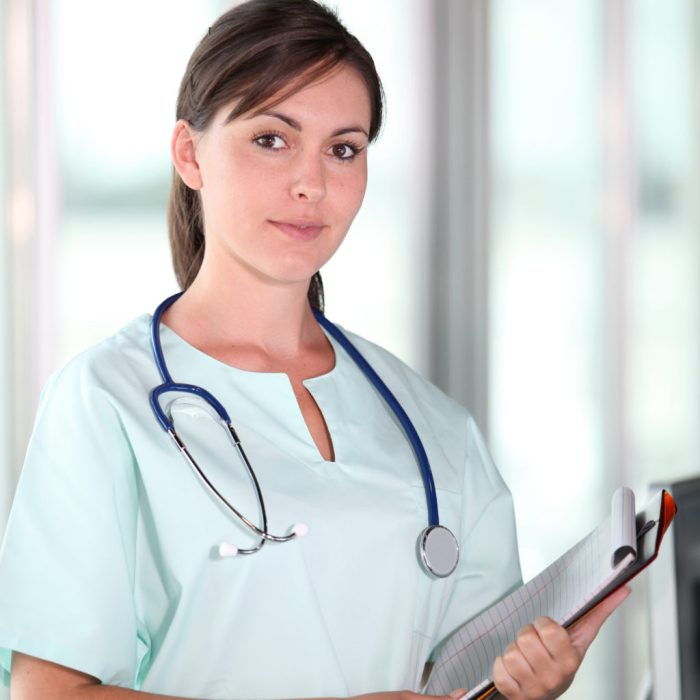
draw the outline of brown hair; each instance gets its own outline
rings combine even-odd
[[[228,119],[233,119],[263,105],[267,106],[272,98],[279,102],[327,74],[341,63],[353,67],[364,80],[369,94],[371,114],[369,140],[373,141],[379,133],[383,114],[383,89],[371,56],[355,37],[349,33],[332,11],[314,0],[249,0],[226,12],[212,25],[191,56],[181,83],[177,103],[176,118],[185,120],[197,131],[205,130],[220,107],[238,100]],[[200,268],[204,252],[203,220],[199,193],[186,186],[174,171],[168,210],[168,226],[174,269],[178,283],[184,290],[192,283]],[[323,282],[317,271],[310,282],[308,297],[312,306],[323,311]]]

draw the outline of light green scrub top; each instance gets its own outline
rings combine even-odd
[[[249,547],[256,539],[209,494],[155,419],[147,397],[160,381],[149,342],[149,315],[144,315],[110,338],[76,358],[52,378],[44,391],[0,557],[0,663],[7,683],[13,649],[82,671],[112,685],[196,698],[283,698],[348,695],[418,687],[424,665],[439,640],[521,582],[511,497],[489,456],[470,414],[388,352],[352,334],[348,334],[409,414],[426,447],[435,479],[441,522],[456,534],[462,551],[457,571],[447,579],[431,579],[418,564],[416,540],[427,524],[426,500],[420,472],[408,440],[378,393],[334,339],[336,364],[329,373],[304,381],[327,421],[336,461],[326,462],[315,448],[286,374],[243,371],[224,364],[192,347],[166,327],[160,328],[164,352],[173,380],[200,385],[213,393],[228,410],[261,483],[272,533],[285,535],[296,522],[308,524],[308,535],[285,544],[266,544],[258,554],[221,559],[216,552],[221,541]],[[216,443],[221,430],[200,411],[174,404],[188,443],[215,484],[233,504],[257,522],[257,508],[250,482],[230,445]]]

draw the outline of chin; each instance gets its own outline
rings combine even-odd
[[[267,276],[283,284],[299,284],[304,283],[308,284],[313,275],[321,269],[322,263],[315,261],[307,261],[301,262],[296,260],[295,264],[289,264],[281,266],[277,265],[275,269],[268,269]]]
[[[286,287],[288,286],[293,287],[299,285],[307,286],[318,268],[306,268],[302,270],[259,270],[259,275],[261,279],[275,286]]]

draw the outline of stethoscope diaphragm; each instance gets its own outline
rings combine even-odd
[[[459,545],[453,533],[446,527],[439,525],[426,527],[419,537],[418,548],[423,565],[433,575],[441,578],[449,576],[456,569],[459,559]]]

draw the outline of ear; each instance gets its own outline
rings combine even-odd
[[[201,189],[203,185],[200,169],[197,160],[196,145],[198,134],[185,120],[181,119],[176,123],[171,140],[171,154],[173,165],[185,184],[192,189],[197,190]]]

